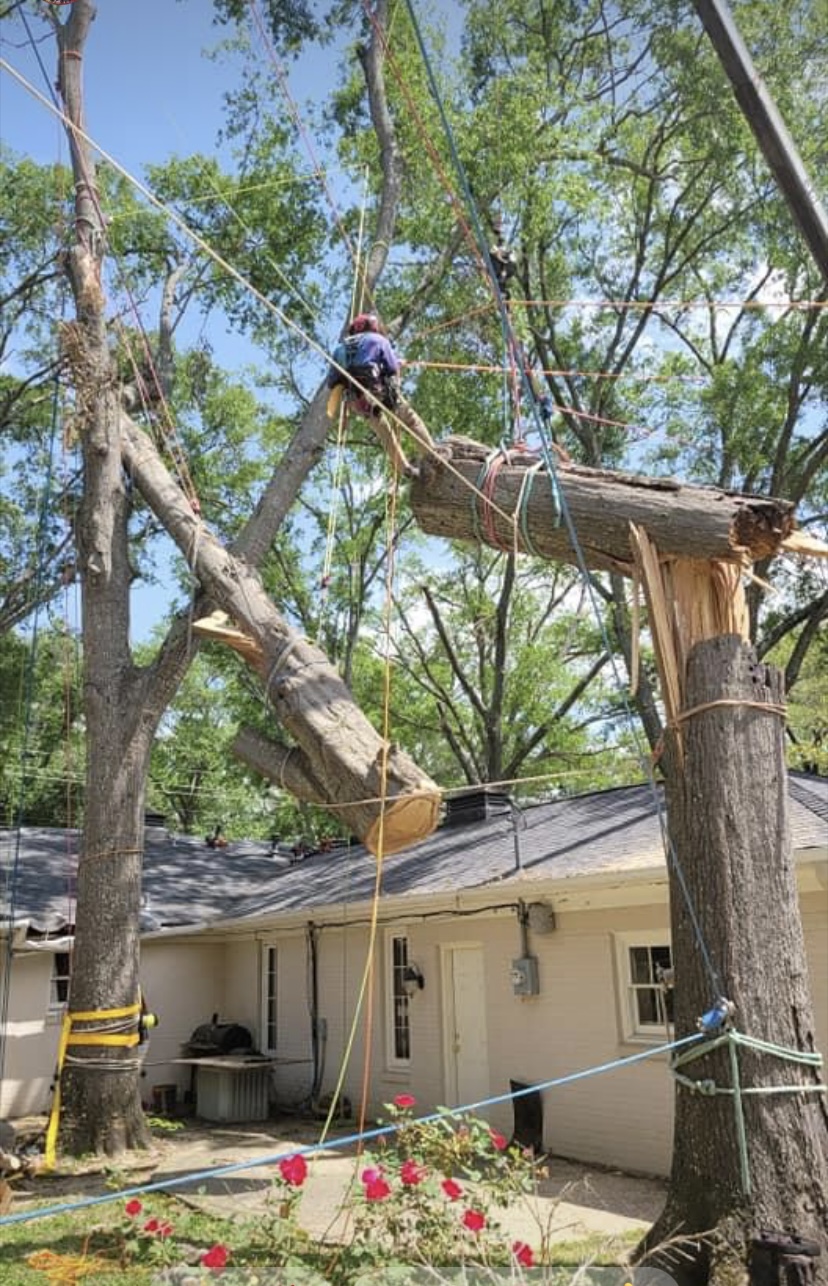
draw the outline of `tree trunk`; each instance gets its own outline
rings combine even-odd
[[[629,534],[630,523],[644,526],[663,555],[746,563],[776,553],[793,529],[793,506],[787,501],[728,493],[712,488],[689,486],[672,479],[656,479],[581,467],[570,463],[559,465],[557,481],[587,566],[632,575],[633,558]],[[491,449],[465,438],[450,438],[439,446],[445,462],[432,457],[423,462],[420,478],[410,488],[411,507],[420,528],[428,534],[485,543],[497,548],[533,553],[555,561],[579,564],[567,525],[561,521],[545,468],[528,475],[529,467],[540,463],[539,456],[516,450],[487,467]],[[488,501],[475,493],[489,479]]]
[[[184,613],[175,622],[151,666],[135,668],[129,646],[129,589],[132,579],[126,546],[129,503],[119,460],[119,421],[114,374],[109,365],[101,271],[106,239],[89,148],[84,135],[82,72],[86,38],[96,12],[90,0],[75,0],[68,12],[46,7],[59,47],[58,85],[65,105],[75,184],[75,237],[67,259],[78,321],[65,332],[67,355],[72,362],[83,442],[85,495],[80,533],[84,584],[85,706],[89,743],[83,849],[78,875],[78,902],[70,1003],[73,1010],[94,1012],[130,1006],[138,1000],[140,885],[144,801],[149,753],[158,723],[176,691],[197,646]],[[118,1152],[148,1139],[142,1118],[137,1067],[130,1046],[70,1046],[63,1083],[62,1143],[71,1153]],[[327,391],[322,387],[311,403],[285,456],[237,542],[236,552],[254,567],[265,556],[304,479],[325,448]],[[384,169],[380,219],[364,282],[369,297],[383,268],[393,240],[401,173],[382,75],[387,4],[382,0],[372,16],[372,33],[362,57],[372,115],[380,137]],[[380,747],[367,794],[381,793]],[[425,809],[430,819],[437,815],[433,788],[428,782]],[[407,787],[424,780],[408,762],[403,767]],[[77,1022],[79,1034],[108,1025],[109,1020]],[[390,750],[389,793],[394,793],[398,761]],[[108,1062],[120,1068],[110,1074],[100,1064]],[[364,777],[357,794],[366,794]]]
[[[301,776],[311,782],[318,799],[373,851],[395,852],[425,838],[436,827],[441,795],[438,787],[403,752],[383,740],[356,705],[346,685],[322,652],[283,620],[267,596],[257,575],[242,561],[230,554],[212,535],[167,472],[148,436],[123,414],[121,429],[123,457],[137,486],[170,535],[176,541],[208,595],[245,628],[243,632],[209,624],[201,631],[235,648],[257,670],[278,720],[292,734],[302,752]]]
[[[63,1078],[62,1143],[76,1154],[84,1151],[114,1153],[150,1142],[141,1109],[134,1044],[108,1043],[113,1036],[137,1042],[138,1013],[116,1018],[93,1017],[102,1012],[133,1008],[139,1000],[138,959],[144,790],[151,735],[141,722],[141,683],[130,661],[129,636],[128,497],[125,490],[120,453],[119,400],[108,345],[100,276],[105,232],[95,188],[93,167],[84,139],[69,129],[75,182],[75,238],[67,259],[77,321],[64,330],[64,350],[72,370],[84,469],[84,490],[78,528],[84,639],[84,707],[87,737],[87,764],[83,846],[78,873],[77,906],[69,1010],[94,1016],[72,1021]],[[59,85],[69,119],[83,129],[81,66],[86,36],[95,12],[89,0],[77,0],[65,24],[55,18],[60,54]]]
[[[780,673],[758,663],[752,648],[734,635],[703,640],[692,649],[687,662],[684,700],[687,711],[715,702],[733,702],[698,711],[667,734],[673,769],[680,758],[676,738],[681,735],[681,771],[669,771],[666,788],[670,836],[686,887],[686,897],[671,863],[671,894],[676,1038],[689,1034],[720,994],[734,1003],[734,1027],[746,1036],[814,1054],[814,1029],[787,811],[788,799],[781,706],[784,699]],[[655,1260],[684,1286],[733,1279],[734,1260],[743,1274],[752,1241],[764,1229],[815,1238],[824,1249],[815,1280],[828,1283],[828,1120],[824,1095],[812,1089],[820,1081],[819,1069],[737,1046],[746,1142],[746,1172],[740,1151],[733,1095],[706,1096],[677,1081],[673,1165],[666,1209],[641,1248],[648,1252],[672,1236],[687,1238],[683,1255],[655,1255]],[[728,1048],[722,1046],[681,1067],[681,1074],[694,1081],[713,1080],[720,1088],[733,1085]],[[802,1091],[766,1095],[749,1092],[767,1086],[798,1086]],[[698,918],[698,933],[688,910],[688,901]]]

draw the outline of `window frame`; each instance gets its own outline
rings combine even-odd
[[[63,1015],[66,1011],[68,1006],[71,975],[72,951],[51,951],[48,1013],[50,1016]],[[58,966],[60,960],[65,961],[65,968],[62,972]]]
[[[262,946],[261,965],[261,1001],[260,1024],[261,1036],[260,1045],[262,1054],[273,1055],[278,1049],[280,1004],[279,993],[279,949],[277,944],[264,942]]]
[[[401,972],[411,964],[410,937],[406,926],[397,926],[386,930],[384,946],[385,961],[386,1037],[386,1067],[392,1071],[407,1071],[411,1068],[412,1054],[410,994],[399,984]],[[398,1031],[405,1031],[407,1053],[401,1054],[397,1039]],[[404,959],[396,960],[395,942],[405,942]],[[404,1019],[404,1028],[398,1024],[398,1012]]]
[[[633,976],[631,953],[635,948],[651,950],[655,948],[667,949],[670,954],[670,963],[673,964],[673,949],[669,929],[648,930],[626,931],[613,934],[615,950],[616,976],[616,994],[620,1029],[622,1038],[625,1042],[658,1045],[672,1038],[673,1019],[668,1013],[663,1020],[651,1023],[641,1021],[636,996],[640,990],[653,990],[657,997],[657,1005],[661,1007],[661,989],[656,982],[636,982]]]

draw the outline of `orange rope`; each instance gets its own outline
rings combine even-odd
[[[582,299],[570,299],[530,300],[513,300],[526,307],[620,309],[633,310],[703,309],[737,310],[742,309],[761,309],[798,310],[823,309],[828,307],[828,300],[724,300],[720,301],[704,300],[634,300],[630,301]]]
[[[645,383],[664,383],[673,382],[706,383],[705,376],[676,373],[661,375],[653,375],[640,372],[616,372],[583,370],[572,368],[536,368],[540,374],[562,377],[588,378],[607,380],[635,380]],[[414,368],[454,370],[488,374],[503,374],[512,368],[496,364],[466,363],[417,359],[402,359],[401,365]]]

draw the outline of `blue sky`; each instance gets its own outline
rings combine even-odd
[[[203,50],[215,47],[226,32],[212,25],[212,0],[100,0],[97,17],[89,36],[86,53],[86,110],[91,135],[129,169],[139,168],[145,160],[161,160],[171,152],[212,151],[221,116],[222,95],[238,73],[239,59],[216,63],[203,57]],[[0,79],[0,137],[5,144],[41,162],[50,162],[66,152],[56,120],[5,74]],[[19,21],[3,23],[2,55],[29,78],[42,93],[47,90],[32,49],[13,46],[26,35]],[[54,77],[54,41],[47,37],[39,47],[50,77]],[[47,34],[46,22],[30,17],[30,24],[36,37]]]

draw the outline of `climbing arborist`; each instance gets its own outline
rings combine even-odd
[[[489,249],[489,255],[500,292],[505,301],[510,299],[509,283],[517,273],[517,261],[515,255],[504,242],[500,241]]]
[[[333,390],[328,402],[328,413],[331,417],[337,413],[344,392],[347,407],[369,421],[397,472],[407,477],[417,477],[418,470],[408,460],[400,441],[399,421],[411,432],[416,442],[426,451],[433,450],[434,444],[427,427],[402,396],[399,381],[400,361],[390,341],[382,331],[377,316],[372,313],[361,313],[349,324],[346,338],[336,346],[326,383]]]

